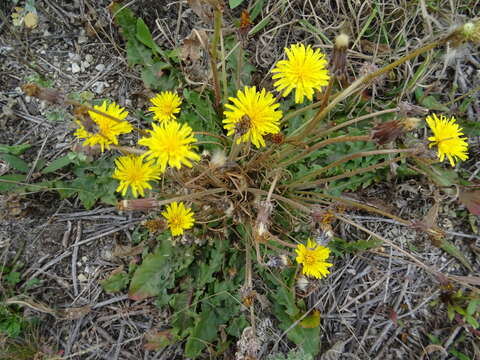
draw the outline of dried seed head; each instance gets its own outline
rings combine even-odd
[[[297,279],[296,283],[296,287],[301,291],[306,293],[310,285],[310,280],[306,277],[302,275],[300,275]]]
[[[331,73],[335,75],[341,82],[347,79],[347,51],[349,43],[349,36],[343,33],[336,37],[332,57],[330,61],[330,67]]]
[[[210,164],[211,169],[212,168],[218,168],[223,167],[226,163],[228,159],[227,156],[223,150],[217,149],[215,149],[211,157]]]
[[[349,42],[350,40],[348,35],[344,33],[342,33],[335,38],[335,47],[340,49],[343,48],[348,48]]]
[[[275,256],[271,257],[267,262],[266,265],[269,267],[282,269],[290,265],[290,263],[289,258],[285,255],[281,254],[283,255]]]

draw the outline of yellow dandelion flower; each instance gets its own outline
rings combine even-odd
[[[194,214],[190,208],[185,208],[183,203],[172,202],[171,204],[167,205],[165,212],[162,212],[162,215],[167,219],[168,226],[171,231],[172,235],[175,236],[183,234],[184,230],[192,228],[195,221],[193,216]]]
[[[176,93],[168,91],[164,91],[166,92],[161,92],[151,99],[150,98],[150,102],[155,106],[150,107],[148,110],[154,113],[153,119],[162,122],[166,121],[175,120],[176,118],[175,114],[179,113],[182,101]]]
[[[116,191],[121,193],[125,197],[128,187],[130,187],[135,198],[140,194],[140,196],[144,196],[144,189],[150,189],[152,188],[148,181],[160,180],[161,169],[155,164],[153,160],[144,162],[144,156],[129,155],[127,156],[122,156],[115,159],[116,168],[112,177],[120,181],[120,183]]]
[[[152,123],[153,130],[147,130],[151,137],[144,137],[140,139],[138,143],[148,147],[149,149],[145,154],[151,158],[156,158],[163,172],[167,165],[180,169],[182,165],[192,167],[191,160],[197,161],[201,158],[196,152],[192,151],[192,145],[196,140],[192,133],[191,127],[186,124],[180,124],[175,121],[164,122],[159,125]]]
[[[317,244],[310,239],[307,240],[307,247],[300,243],[297,247],[296,251],[298,255],[296,258],[297,263],[302,264],[302,273],[305,275],[317,278],[321,278],[325,276],[331,272],[327,269],[334,264],[326,262],[330,254],[330,249],[326,247]]]
[[[276,66],[271,72],[274,73],[272,79],[279,79],[273,84],[284,97],[288,96],[291,91],[295,88],[295,103],[303,103],[305,96],[310,101],[313,99],[314,89],[320,90],[322,86],[327,85],[330,78],[327,67],[327,61],[324,54],[319,50],[313,50],[309,44],[306,48],[303,44],[295,44],[285,50],[288,60],[282,60],[278,62]]]
[[[105,148],[110,149],[110,144],[118,145],[118,141],[117,136],[131,132],[133,129],[132,125],[127,121],[122,121],[127,117],[128,112],[114,102],[108,104],[105,100],[102,105],[95,105],[94,108],[119,120],[117,121],[102,115],[89,111],[88,114],[93,122],[98,131],[91,132],[85,128],[81,121],[75,120],[79,127],[74,134],[78,139],[85,139],[82,146],[92,146],[99,144],[101,148],[102,152],[104,152]]]
[[[456,122],[455,116],[449,119],[441,114],[439,119],[435,113],[425,119],[432,131],[434,136],[428,138],[429,141],[433,141],[429,145],[429,147],[438,146],[438,156],[440,161],[444,161],[446,155],[452,167],[455,167],[455,161],[459,159],[464,160],[468,159],[468,145],[466,137],[461,137],[463,134],[462,130]]]
[[[264,89],[260,92],[256,92],[256,87],[245,87],[243,93],[240,89],[237,93],[237,98],[230,97],[229,100],[234,103],[224,105],[228,110],[224,112],[225,118],[223,121],[228,136],[233,134],[237,135],[237,143],[250,141],[258,148],[266,145],[263,136],[267,134],[275,134],[279,132],[279,123],[282,116],[282,111],[278,110],[279,104],[275,102],[275,99],[272,94]]]

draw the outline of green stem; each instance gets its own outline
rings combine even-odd
[[[294,188],[299,189],[306,189],[315,187],[320,185],[326,183],[333,181],[338,180],[367,172],[380,168],[387,166],[392,163],[394,163],[401,160],[403,158],[400,156],[393,159],[381,162],[377,164],[351,171],[338,175],[320,179],[316,181],[304,183]],[[291,186],[286,186],[289,188]]]
[[[210,49],[210,59],[214,89],[215,99],[215,108],[219,116],[222,116],[221,97],[221,92],[219,80],[219,76],[217,67],[218,55],[218,45],[220,38],[221,32],[222,16],[222,12],[218,9],[214,9],[214,34]]]
[[[374,113],[364,115],[342,123],[336,126],[319,132],[312,138],[307,141],[309,143],[315,142],[319,140],[329,134],[333,132],[349,126],[364,120],[375,117],[390,113],[398,112],[399,108],[395,108],[391,109],[382,110]],[[295,147],[291,146],[293,147],[286,148],[278,152],[278,158],[280,159],[288,157],[291,153],[295,151]]]
[[[343,163],[360,157],[378,155],[390,154],[399,153],[414,153],[420,150],[417,148],[410,148],[406,149],[389,149],[368,151],[351,154],[340,159],[324,167],[318,169],[305,175],[293,182],[287,185],[290,188],[295,188],[302,187],[307,183],[304,183],[305,180],[316,177],[322,173]]]
[[[279,164],[280,167],[286,167],[298,161],[299,160],[304,158],[313,152],[318,150],[326,146],[331,144],[345,142],[363,141],[367,141],[371,140],[369,135],[354,136],[350,136],[346,135],[344,136],[340,136],[324,140],[310,147],[306,150],[298,154],[292,158],[284,162]]]

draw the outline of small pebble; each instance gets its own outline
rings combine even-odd
[[[79,274],[78,276],[78,280],[81,282],[84,282],[88,281],[87,277],[83,274]]]
[[[81,71],[81,70],[80,66],[76,63],[72,63],[71,65],[71,69],[72,73],[77,73]]]
[[[89,62],[90,63],[94,62],[93,61],[93,56],[91,54],[87,54],[86,56],[85,54],[85,61]]]
[[[105,65],[103,64],[98,64],[95,68],[97,71],[102,72],[105,70]]]

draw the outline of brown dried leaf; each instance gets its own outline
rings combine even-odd
[[[364,51],[369,53],[386,54],[390,53],[392,51],[390,47],[389,46],[385,44],[381,44],[369,41],[365,39],[360,41],[361,46],[363,50]]]
[[[194,62],[199,60],[202,56],[202,51],[208,49],[208,36],[205,30],[201,29],[193,29],[189,36],[183,40],[183,44],[180,51],[181,57],[183,61],[189,61]]]
[[[427,346],[424,349],[420,359],[422,359],[427,355],[437,351],[441,351],[444,355],[448,355],[447,351],[440,345],[435,344],[431,344]]]
[[[61,311],[59,311],[59,314],[63,319],[68,320],[74,320],[79,319],[86,315],[91,311],[91,305],[87,305],[82,307],[77,307],[65,309]]]
[[[204,23],[209,24],[213,22],[213,6],[208,2],[204,0],[188,0],[187,2],[194,12]]]
[[[121,257],[134,256],[138,255],[142,253],[144,249],[144,247],[143,243],[140,243],[140,244],[136,246],[126,245],[117,245],[114,249],[112,253],[113,257]]]
[[[459,196],[459,200],[471,213],[475,215],[480,216],[480,190],[474,191],[467,191],[462,189],[460,192]]]
[[[144,335],[145,339],[144,349],[151,351],[157,351],[173,343],[175,339],[170,330],[164,330],[160,331],[153,329],[148,330]]]

